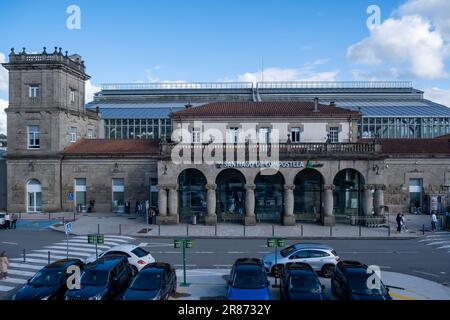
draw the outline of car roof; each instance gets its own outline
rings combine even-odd
[[[364,264],[357,261],[345,260],[339,263],[339,264],[344,267],[345,272],[350,275],[358,275],[363,274],[368,275],[367,270],[368,266]]]
[[[309,264],[297,262],[298,263],[287,263],[285,267],[285,270],[291,272],[289,273],[301,271],[302,272],[315,272]]]
[[[255,258],[240,258],[236,260],[235,263],[236,266],[241,265],[262,265],[262,263],[261,259]]]
[[[80,259],[70,258],[68,259],[61,259],[53,262],[44,267],[47,269],[53,269],[64,268],[71,265],[78,264],[83,264],[83,263]]]
[[[133,250],[139,246],[132,244],[119,244],[121,245],[117,245],[107,250],[108,252],[111,251],[122,251],[129,252]]]
[[[169,263],[159,262],[153,262],[155,263],[150,263],[143,267],[141,271],[151,269],[161,269],[172,268],[172,267]]]
[[[296,243],[294,245],[296,249],[321,249],[328,250],[332,250],[334,249],[330,246],[325,244],[315,243]]]
[[[99,259],[92,263],[88,264],[87,268],[89,269],[108,270],[112,268],[124,260],[127,261],[126,257],[122,255],[112,255],[110,256],[105,256]]]

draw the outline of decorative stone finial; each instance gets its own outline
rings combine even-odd
[[[26,48],[25,47],[21,48],[23,49],[22,54],[26,54]]]
[[[65,57],[68,57],[68,51],[65,51]]]
[[[57,54],[62,55],[62,49],[63,48],[59,47],[59,53]]]
[[[54,49],[55,48],[54,52],[53,53],[53,54],[57,54],[57,47],[55,45]]]
[[[43,48],[43,53],[41,54],[47,54],[45,45]]]
[[[14,49],[12,46],[10,54],[12,55],[15,54]]]

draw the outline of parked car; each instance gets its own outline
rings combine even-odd
[[[122,255],[107,255],[86,266],[81,276],[81,289],[76,289],[68,290],[65,296],[65,300],[112,300],[120,298],[130,283],[133,276],[130,264],[128,262],[126,257]]]
[[[332,247],[323,244],[309,243],[298,243],[277,252],[277,266],[275,266],[275,253],[268,254],[263,257],[264,266],[267,272],[275,275],[278,268],[280,275],[282,272],[283,266],[290,262],[300,262],[309,264],[313,269],[315,271],[326,277],[330,277],[333,270],[340,259],[336,252]]]
[[[4,229],[5,227],[5,213],[0,213],[0,229]]]
[[[266,271],[260,259],[252,258],[251,259],[246,258],[242,259],[237,259],[233,266],[230,274],[230,278],[228,282],[228,300],[271,300],[270,289],[270,284],[267,278]]]
[[[99,255],[99,258],[104,257],[110,255],[123,255],[127,257],[128,261],[132,268],[133,274],[134,276],[147,264],[155,262],[154,258],[149,252],[142,248],[138,246],[130,244],[124,244],[113,247]],[[90,263],[96,260],[95,254],[90,256],[86,259],[86,263]]]
[[[136,276],[123,296],[123,300],[167,300],[172,295],[176,294],[177,284],[177,278],[175,270],[169,263],[152,263],[145,266]]]
[[[283,272],[281,276],[281,298],[287,300],[327,300],[324,290],[325,288],[321,283],[316,273],[311,266],[305,263],[289,263],[283,268]]]
[[[40,270],[21,288],[17,292],[13,297],[12,300],[62,300],[67,290],[66,282],[70,274],[66,273],[68,267],[74,265],[78,266],[82,271],[84,264],[80,259],[63,259],[54,262],[46,266]]]
[[[379,288],[369,288],[368,284],[369,284],[368,278],[372,276],[373,272],[368,271],[368,266],[356,261],[343,261],[338,263],[331,277],[331,287],[333,295],[338,299],[351,300],[392,300],[389,294],[389,290],[379,278]]]

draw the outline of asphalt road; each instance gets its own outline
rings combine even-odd
[[[410,240],[320,240],[320,243],[325,243],[335,248],[341,259],[356,260],[372,265],[377,265],[383,270],[408,274],[444,284],[450,284],[450,254],[448,250],[443,250],[419,241],[421,238]],[[194,247],[187,250],[187,268],[229,268],[237,258],[248,257],[260,258],[274,249],[267,248],[265,239],[194,239]],[[28,252],[32,250],[41,249],[45,246],[66,240],[64,234],[50,230],[0,230],[0,251],[6,250],[10,258],[20,258],[24,248]],[[145,246],[157,260],[172,263],[177,268],[181,268],[182,259],[180,249],[173,248],[173,239],[159,239],[137,238],[131,242]],[[0,299],[7,299],[13,292],[6,294],[0,294]],[[297,241],[288,240],[287,245],[291,244]]]

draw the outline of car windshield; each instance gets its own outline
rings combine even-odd
[[[375,282],[374,284],[372,281],[372,288],[369,288],[369,283],[371,282],[369,278],[370,275],[365,276],[364,274],[364,276],[352,277],[349,280],[349,285],[352,292],[352,293],[360,295],[384,295],[386,291],[384,286],[378,278],[379,284],[378,289]]]
[[[34,286],[53,286],[59,284],[65,277],[64,271],[62,270],[41,270],[30,280],[30,284]]]
[[[145,250],[139,247],[136,248],[131,251],[131,252],[136,255],[136,256],[140,258],[149,254],[150,253]]]
[[[304,292],[313,293],[317,294],[321,292],[321,286],[320,282],[317,278],[310,276],[302,277],[296,276],[292,276],[294,277],[290,277],[289,285],[289,289],[290,291],[299,292]]]
[[[104,270],[86,270],[83,274],[81,278],[81,285],[84,286],[101,286],[106,284],[108,279],[108,272]]]
[[[289,247],[288,247],[280,251],[280,254],[284,257],[288,256],[290,254],[296,250],[295,246],[291,246]]]
[[[161,287],[161,280],[162,276],[160,272],[158,271],[154,271],[156,272],[147,272],[138,274],[134,281],[132,283],[130,287],[131,289],[138,290],[143,290],[150,291],[159,290]]]
[[[243,289],[259,289],[267,287],[267,279],[261,269],[256,267],[240,267],[235,274],[233,281],[233,287]]]

